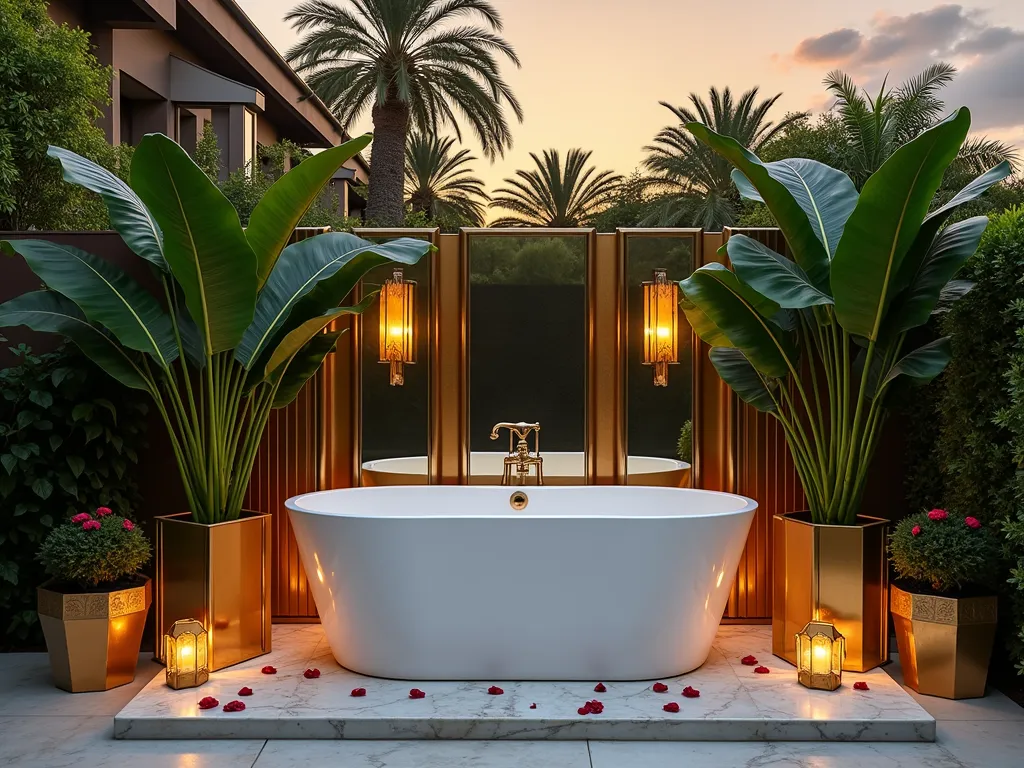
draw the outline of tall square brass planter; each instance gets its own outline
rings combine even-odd
[[[793,664],[797,664],[795,635],[812,619],[833,623],[846,640],[848,652],[842,669],[862,673],[888,661],[888,569],[885,550],[888,520],[858,515],[858,524],[850,526],[812,524],[809,513],[792,513],[773,517],[774,576],[773,584],[772,652]]]
[[[178,619],[193,618],[203,623],[208,633],[210,672],[271,652],[271,516],[246,512],[237,520],[210,525],[192,522],[190,512],[156,518],[156,646],[158,659],[164,663],[163,634]]]
[[[893,585],[891,589],[891,607],[905,684],[919,693],[953,699],[984,697],[990,660],[997,627],[997,596],[961,598],[946,597],[908,592]]]

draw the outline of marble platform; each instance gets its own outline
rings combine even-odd
[[[342,668],[335,662],[319,625],[275,625],[272,654],[213,674],[201,688],[176,691],[166,688],[159,674],[114,717],[114,737],[123,739],[437,739],[717,741],[935,741],[936,722],[901,686],[880,669],[863,674],[844,673],[844,685],[836,692],[809,691],[797,683],[794,668],[770,654],[770,628],[761,626],[721,626],[707,663],[687,675],[664,680],[671,690],[664,694],[653,693],[650,682],[606,683],[607,692],[594,693],[594,682],[411,682],[365,677]],[[246,704],[245,711],[199,710],[197,701],[206,696],[216,697],[222,705],[237,698]],[[578,715],[578,708],[595,697],[605,704],[600,715]],[[771,673],[757,674],[739,659],[753,654]],[[701,691],[700,698],[688,699],[679,694],[687,684]],[[305,668],[319,668],[321,677],[310,681],[302,677]],[[670,701],[679,703],[679,714],[665,713],[661,707]],[[426,698],[414,700],[407,695],[413,686],[424,690]],[[262,675],[260,669],[267,664],[277,667],[277,675]],[[352,688],[366,687],[366,697],[350,697]],[[488,695],[490,684],[504,688],[504,695]],[[252,697],[237,696],[243,685],[254,689]],[[855,681],[868,682],[869,691],[853,690]]]

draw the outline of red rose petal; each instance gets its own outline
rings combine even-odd
[[[211,709],[219,706],[219,701],[215,698],[208,696],[203,698],[199,701],[198,705],[200,709]]]
[[[696,698],[700,696],[700,691],[691,687],[692,686],[687,686],[683,689],[682,694],[683,696],[689,698]]]
[[[578,708],[577,712],[578,712],[579,715],[586,715],[590,714],[590,712],[589,707],[585,705],[585,706]]]
[[[265,666],[261,669],[262,674],[272,675],[278,673],[275,667],[269,665]]]
[[[754,673],[763,674],[770,674],[770,669],[764,666],[759,666],[754,669]]]
[[[321,673],[319,669],[314,668],[312,669],[306,669],[303,674],[306,679],[314,679],[319,678]]]
[[[242,711],[247,707],[242,701],[235,700],[228,703],[223,707],[223,711],[228,712],[233,712]]]
[[[536,703],[532,703],[529,708],[531,709],[535,709],[537,708],[537,704]]]
[[[599,683],[595,686],[594,690],[595,692],[599,692],[603,693],[607,691],[606,687],[603,683]]]
[[[586,704],[589,707],[592,714],[599,714],[603,712],[604,707],[603,703],[597,700],[592,700]]]
[[[425,692],[417,688],[412,688],[409,693],[409,698],[414,699],[421,699],[425,697]]]
[[[758,664],[758,661],[756,657],[752,655],[749,655],[742,658],[741,661],[742,664],[748,666],[754,666]]]
[[[497,686],[491,685],[488,690],[488,694],[493,695],[501,695],[505,692],[503,689]]]
[[[366,695],[366,689],[362,687],[352,689],[350,696],[355,697],[362,697]]]
[[[238,696],[249,696],[253,695],[253,689],[249,687],[242,687],[238,692]]]
[[[677,713],[680,711],[680,707],[678,703],[674,702],[671,702],[664,705],[663,708],[664,711],[672,713]]]
[[[869,690],[868,684],[866,682],[858,681],[853,684],[853,688],[856,690]]]
[[[668,686],[661,682],[657,682],[652,686],[652,690],[657,693],[664,693],[669,690]]]

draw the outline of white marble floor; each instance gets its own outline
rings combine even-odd
[[[1019,768],[1024,762],[1024,710],[994,690],[984,699],[957,702],[912,695],[937,721],[937,743],[774,743],[551,741],[307,741],[295,740],[115,741],[112,737],[112,718],[160,669],[143,658],[136,682],[107,693],[70,695],[51,687],[47,660],[44,654],[0,654],[0,765],[22,768],[97,768],[109,766],[160,768],[167,766],[220,766],[253,768],[323,765],[357,768],[759,768],[763,766],[809,768]],[[899,680],[896,663],[885,670]]]

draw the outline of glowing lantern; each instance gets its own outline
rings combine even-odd
[[[798,681],[807,688],[832,691],[841,685],[842,664],[846,653],[845,639],[832,624],[819,621],[809,621],[801,632],[796,634],[796,651],[798,662]]]
[[[644,294],[644,354],[643,365],[654,366],[654,386],[668,386],[668,365],[679,363],[677,320],[678,316],[678,284],[669,280],[665,269],[654,269],[652,281],[642,283]]]
[[[198,686],[208,681],[209,677],[208,658],[208,634],[203,624],[195,619],[182,619],[175,622],[164,636],[166,667],[166,684],[173,689],[178,689]]]
[[[414,301],[416,282],[404,280],[402,268],[395,268],[391,279],[385,281],[380,292],[380,320],[379,361],[390,365],[390,385],[399,386],[404,384],[403,366],[415,363],[414,322]]]

